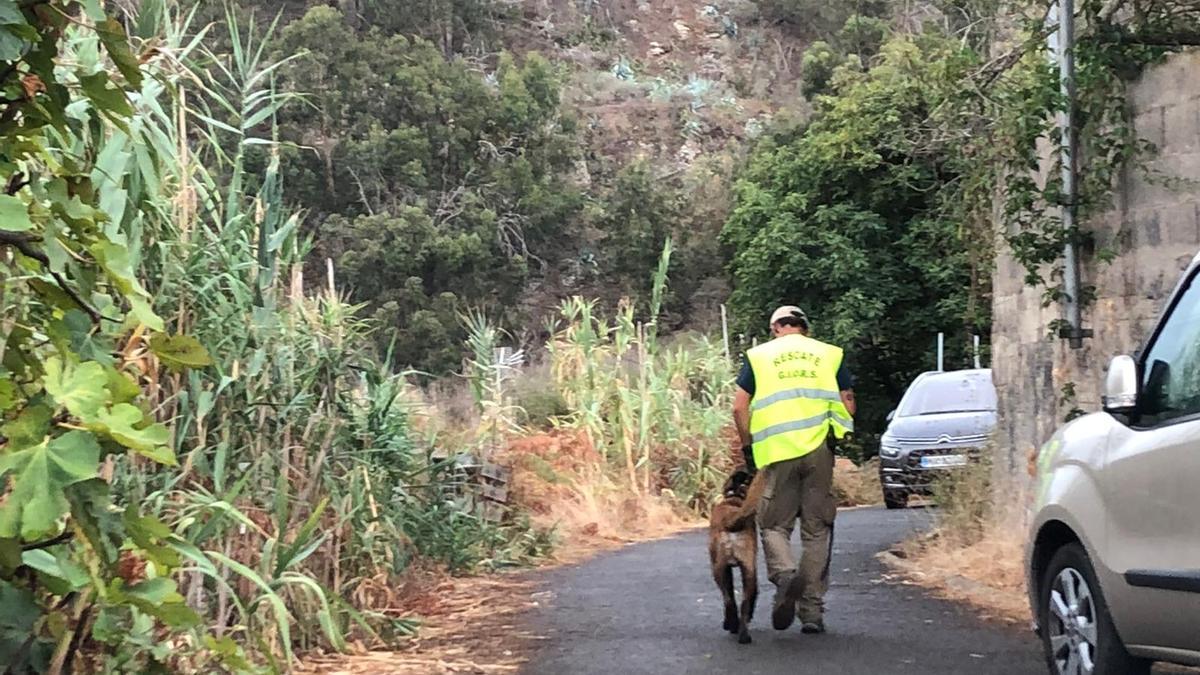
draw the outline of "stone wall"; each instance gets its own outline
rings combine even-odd
[[[1099,409],[1103,375],[1111,356],[1138,351],[1155,322],[1180,273],[1200,249],[1200,117],[1200,51],[1173,55],[1168,61],[1147,71],[1131,88],[1130,102],[1139,136],[1154,143],[1159,150],[1149,163],[1152,170],[1169,177],[1193,180],[1198,184],[1164,185],[1135,170],[1125,172],[1115,189],[1112,210],[1084,225],[1096,234],[1097,246],[1117,252],[1116,260],[1105,265],[1085,255],[1081,272],[1085,284],[1096,286],[1097,302],[1085,311],[1084,324],[1096,332],[1080,350],[1071,350],[1064,340],[1049,337],[1049,323],[1063,316],[1061,306],[1042,307],[1042,289],[1023,284],[1023,268],[1007,254],[999,255],[994,280],[993,368],[1000,401],[999,457],[1015,475],[1024,473],[1029,454],[1046,439],[1074,407],[1090,412]],[[1073,386],[1076,399],[1064,401],[1064,387]]]

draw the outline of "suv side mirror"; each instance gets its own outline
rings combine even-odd
[[[1109,365],[1104,389],[1103,404],[1105,411],[1114,414],[1128,414],[1133,412],[1137,405],[1139,389],[1139,381],[1136,363],[1133,358],[1127,355],[1123,355],[1113,358]]]
[[[895,418],[897,410],[891,410],[886,416],[886,422],[890,422]]]

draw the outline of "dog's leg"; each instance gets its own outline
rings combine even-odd
[[[727,565],[723,565],[719,568],[714,568],[713,572],[716,583],[721,592],[724,603],[724,618],[723,629],[732,633],[737,633],[739,629],[738,612],[734,593],[733,578],[733,568]]]
[[[752,619],[757,599],[757,570],[753,559],[747,565],[745,562],[738,564],[741,571],[743,589],[742,600],[740,610],[740,622],[739,643],[748,644],[752,642],[748,627]]]

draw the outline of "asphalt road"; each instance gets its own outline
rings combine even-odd
[[[606,554],[581,565],[549,571],[534,625],[548,638],[523,672],[538,674],[627,674],[726,673],[742,675],[780,673],[900,674],[904,673],[1041,674],[1046,672],[1033,637],[1020,628],[981,622],[969,609],[930,597],[915,587],[884,581],[882,565],[873,556],[928,523],[928,514],[920,510],[894,511],[867,509],[842,512],[837,519],[832,585],[827,601],[827,635],[802,636],[797,625],[782,633],[770,628],[770,608],[774,590],[761,570],[760,598],[752,627],[753,645],[738,645],[735,637],[721,630],[721,600],[708,568],[705,532],[699,531]]]

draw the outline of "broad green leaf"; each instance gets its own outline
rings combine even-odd
[[[130,505],[122,516],[127,534],[147,556],[161,568],[176,568],[182,563],[179,551],[169,543],[172,536],[170,528],[156,518],[139,514],[134,506]]]
[[[166,539],[172,536],[172,529],[154,516],[144,516],[138,513],[134,505],[130,505],[123,513],[125,523],[131,534],[140,545],[155,539]]]
[[[84,93],[87,97],[100,112],[121,117],[130,117],[133,113],[133,109],[126,97],[125,92],[118,88],[109,88],[110,80],[107,74],[102,71],[92,75],[80,75],[79,80]]]
[[[177,587],[174,581],[160,577],[143,581],[127,589],[126,593],[131,596],[136,597],[154,605],[172,602],[181,602],[185,599],[177,591]]]
[[[183,596],[178,593],[176,583],[169,578],[159,577],[146,580],[127,588],[121,588],[115,585],[111,592],[113,598],[133,604],[143,611],[173,627],[188,627],[198,625],[201,619],[185,604]]]
[[[111,395],[106,388],[108,377],[103,366],[95,362],[86,362],[76,366],[65,364],[57,357],[52,357],[46,360],[44,385],[46,390],[55,400],[77,418],[89,422],[95,419],[102,407],[110,401]]]
[[[0,579],[0,606],[3,610],[0,614],[0,662],[19,672],[24,669],[19,667],[22,652],[28,639],[33,635],[34,629],[42,613],[33,594],[27,589],[12,585],[7,581]]]
[[[8,447],[13,450],[41,443],[49,432],[52,412],[48,407],[39,403],[30,405],[23,409],[17,417],[0,427],[0,433],[8,439]]]
[[[17,6],[15,2],[4,2],[0,4],[0,25],[25,25],[27,22],[22,12]]]
[[[60,178],[52,181],[46,186],[46,197],[51,201],[51,206],[55,213],[71,223],[78,225],[89,226],[98,221],[106,220],[107,216],[89,205],[84,203],[79,194],[74,192],[66,180]]]
[[[88,247],[107,274],[109,279],[130,302],[132,313],[136,319],[152,330],[161,332],[164,328],[163,320],[153,312],[146,292],[137,279],[126,248],[107,241],[102,241]]]
[[[246,672],[254,670],[252,664],[247,660],[241,647],[231,638],[227,636],[216,638],[210,635],[204,635],[204,643],[207,649],[219,656],[223,664],[237,672]]]
[[[165,325],[163,321],[153,310],[148,302],[140,296],[131,296],[128,298],[131,308],[131,313],[138,321],[154,331],[161,331],[165,329]]]
[[[86,570],[85,570],[65,556],[56,556],[43,548],[23,552],[21,559],[23,564],[48,576],[64,582],[66,591],[78,590],[90,584],[90,578]]]
[[[109,333],[96,329],[89,316],[79,309],[77,304],[72,300],[65,298],[70,304],[65,306],[55,303],[58,307],[66,309],[61,318],[50,322],[47,333],[64,352],[66,347],[81,361],[95,361],[110,370],[116,345]],[[58,289],[57,285],[49,285],[51,290]],[[39,295],[45,296],[39,287]]]
[[[92,628],[92,637],[99,642],[110,644],[119,644],[122,640],[128,639],[129,634],[124,615],[128,613],[128,607],[114,605],[101,608],[97,615]]]
[[[131,295],[145,295],[145,291],[136,278],[127,248],[108,241],[101,241],[92,245],[89,249],[105,271],[112,282],[122,294]]]
[[[164,364],[173,369],[200,368],[212,365],[212,359],[205,349],[194,337],[185,335],[169,336],[163,333],[157,333],[150,340],[150,348]]]
[[[12,232],[23,232],[33,229],[34,225],[29,215],[27,205],[18,197],[0,194],[0,230]]]
[[[141,88],[142,78],[137,57],[131,51],[124,28],[115,18],[111,17],[96,25],[96,31],[101,42],[116,66],[132,87]]]
[[[109,365],[106,369],[108,380],[107,387],[111,395],[113,404],[130,403],[143,393],[137,383],[126,374]]]
[[[169,439],[169,431],[164,424],[149,421],[140,409],[128,403],[120,403],[107,410],[99,410],[93,422],[89,422],[89,429],[108,436],[118,443],[160,463],[173,466],[177,464],[173,451],[165,445]]]
[[[27,541],[34,540],[56,531],[58,519],[67,512],[68,504],[63,492],[67,486],[96,476],[100,453],[99,445],[90,433],[76,430],[37,445],[0,456],[0,478],[11,474],[11,491],[0,508],[0,537],[14,537],[19,535]]]
[[[21,57],[28,43],[20,37],[13,33],[9,27],[5,26],[0,26],[0,61],[15,61]]]
[[[108,482],[100,478],[95,478],[70,485],[64,493],[69,502],[75,525],[79,528],[95,550],[100,554],[104,564],[110,566],[116,563],[125,537],[125,530],[121,511],[113,509]]]
[[[58,285],[39,278],[33,278],[28,281],[29,287],[36,292],[42,302],[50,306],[67,311],[78,308],[78,304],[65,292]],[[61,250],[61,247],[52,247],[52,250],[56,248]],[[60,269],[54,271],[61,271]]]

